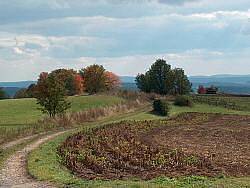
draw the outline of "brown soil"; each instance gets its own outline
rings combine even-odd
[[[233,176],[250,176],[250,116],[226,115],[212,114],[187,113],[171,119],[162,121],[124,122],[108,125],[103,128],[94,130],[88,133],[80,133],[69,138],[65,142],[58,150],[59,154],[64,158],[65,165],[79,176],[88,179],[125,179],[133,177],[144,179],[151,179],[158,176],[164,175],[174,177],[189,175],[195,175],[216,176],[222,174]]]
[[[215,167],[220,169],[224,174],[232,176],[250,176],[250,117],[248,116],[222,115],[224,116],[219,116],[215,119],[206,123],[198,124],[194,125],[190,125],[186,127],[181,126],[167,127],[161,127],[145,136],[145,139],[151,139],[151,143],[158,146],[167,147],[182,148],[183,151],[187,153],[195,153],[199,155],[205,156],[209,156],[212,162]]]

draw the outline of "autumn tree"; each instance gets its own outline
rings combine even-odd
[[[62,114],[63,113],[69,108],[70,108],[70,103],[67,101],[65,96],[66,94],[65,86],[63,82],[57,78],[55,74],[41,73],[39,77],[38,82],[36,88],[36,93],[37,103],[41,106],[40,110],[41,109],[43,113],[47,113],[50,117],[54,117],[58,114]]]
[[[197,90],[198,94],[206,94],[206,92],[207,92],[205,87],[203,85],[199,85],[198,92]]]
[[[74,78],[74,84],[75,90],[75,94],[79,95],[83,93],[84,89],[84,81],[83,77],[79,74],[76,74]]]
[[[113,90],[118,88],[119,86],[120,88],[121,83],[120,78],[115,74],[111,72],[107,71],[105,73],[105,86],[107,90]]]
[[[67,95],[71,96],[75,94],[76,94],[75,89],[75,75],[78,73],[72,69],[58,69],[53,71],[49,74],[56,76],[55,77],[58,81],[63,82],[65,87],[66,93]]]
[[[26,98],[34,98],[35,96],[36,88],[36,84],[31,84],[27,87],[29,88],[23,88],[17,91],[14,96],[15,99]]]
[[[36,89],[36,84],[30,84],[27,89],[27,93],[29,97],[30,98],[31,98],[35,97]]]
[[[81,74],[84,79],[84,80],[86,91],[92,94],[105,90],[105,86],[106,80],[105,71],[104,67],[100,65],[95,64],[90,66],[89,66],[85,68],[80,71]]]

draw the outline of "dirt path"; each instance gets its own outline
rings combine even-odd
[[[35,138],[39,136],[44,135],[44,133],[39,133],[41,134],[37,134],[29,136],[15,140],[4,144],[0,146],[1,149],[7,149],[12,147],[23,143],[29,140],[35,139]]]
[[[4,167],[0,172],[0,187],[13,187],[22,188],[37,187],[41,188],[54,187],[54,186],[47,183],[41,182],[39,182],[33,179],[28,174],[26,166],[26,161],[28,153],[40,146],[41,144],[62,134],[66,132],[64,131],[53,134],[45,136],[39,139],[28,145],[24,148],[13,155],[6,161]]]
[[[58,132],[50,135],[43,135],[44,133],[26,137],[7,143],[4,145],[0,146],[0,148],[5,149],[7,149],[14,146],[22,143],[28,140],[34,139],[37,137],[41,137],[24,148],[23,149],[16,152],[10,157],[5,161],[4,166],[2,170],[0,168],[0,188],[5,188],[3,187],[10,188],[8,187],[19,188],[39,188],[49,188],[56,187],[46,182],[40,182],[34,179],[30,176],[29,175],[27,169],[27,157],[29,153],[33,150],[37,148],[42,144],[68,131],[72,130],[73,129],[68,129],[70,130]],[[131,116],[131,113],[134,115],[136,113],[140,113],[144,111],[146,111],[147,107],[142,107],[144,108],[140,108],[133,112],[130,112],[116,116],[120,119],[127,118],[125,117]],[[99,123],[101,124],[111,122],[114,120],[103,120],[105,121],[100,120]]]

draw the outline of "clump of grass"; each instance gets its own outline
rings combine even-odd
[[[39,121],[38,124],[42,126],[49,126],[51,125],[55,127],[65,127],[63,128],[71,127],[75,125],[79,125],[84,123],[87,122],[94,121],[102,117],[106,117],[114,115],[118,113],[124,112],[125,113],[133,110],[145,104],[146,103],[139,101],[141,100],[137,100],[133,101],[130,101],[126,103],[121,103],[116,105],[89,109],[81,112],[70,113],[64,114],[57,116],[54,118],[43,118],[45,119]]]
[[[153,108],[154,112],[160,115],[164,116],[168,116],[169,114],[170,108],[169,103],[165,100],[161,99],[157,99],[155,100],[154,100],[153,104]]]
[[[229,109],[241,111],[250,111],[250,97],[242,97],[224,96],[218,96],[200,95],[194,95],[190,97],[193,101],[197,103],[201,103],[210,105],[223,107]]]
[[[185,96],[178,96],[175,98],[174,105],[179,106],[183,106],[192,107],[193,105],[193,103],[191,99]]]

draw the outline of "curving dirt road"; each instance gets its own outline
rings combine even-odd
[[[34,179],[28,174],[27,167],[27,157],[29,153],[33,150],[37,148],[42,144],[68,131],[72,131],[72,129],[67,129],[69,130],[58,132],[53,134],[47,135],[43,135],[44,133],[31,136],[30,136],[13,141],[2,146],[2,149],[7,149],[16,145],[35,138],[39,136],[40,138],[34,141],[28,145],[24,148],[16,152],[10,157],[5,161],[4,166],[2,170],[0,168],[0,188],[11,188],[9,187],[16,188],[48,188],[57,187],[47,182],[41,182]],[[119,115],[117,115],[117,119],[122,119],[128,117],[132,115],[135,115],[135,113],[140,113],[148,110],[148,106],[145,106],[145,107],[137,109],[137,110]],[[105,120],[99,120],[100,125],[101,124],[111,122],[114,120],[107,120],[103,119]]]
[[[9,188],[7,187],[20,188],[28,188],[32,187],[32,188],[36,187],[43,188],[47,188],[56,187],[46,182],[40,182],[33,179],[28,174],[26,166],[26,162],[27,156],[30,152],[38,147],[43,143],[60,135],[66,132],[67,131],[61,131],[63,132],[58,132],[54,134],[44,136],[33,142],[21,150],[16,152],[6,161],[4,167],[0,172],[0,187],[4,187]]]

